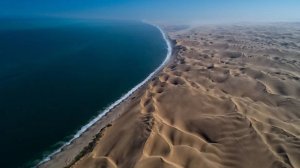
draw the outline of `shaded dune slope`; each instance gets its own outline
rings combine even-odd
[[[176,41],[174,60],[159,73],[149,84],[142,94],[131,101],[131,106],[126,109],[124,113],[102,132],[93,149],[71,166],[75,168],[90,167],[128,168],[132,167],[141,168],[208,168],[300,168],[300,40],[300,30],[294,25],[269,25],[267,26],[238,26],[204,27],[169,33],[170,37]]]

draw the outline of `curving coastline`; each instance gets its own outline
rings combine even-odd
[[[286,29],[280,25],[268,26],[268,32],[264,26],[225,26],[221,28],[208,26],[198,27],[176,31],[170,31],[170,26],[166,29],[170,38],[176,40],[176,44],[173,48],[172,58],[153,78],[116,107],[69,146],[75,149],[68,148],[57,155],[45,167],[49,168],[66,167],[78,168],[93,167],[126,168],[133,167],[137,168],[176,167],[194,168],[203,167],[243,167],[248,168],[263,167],[267,168],[282,167],[286,168],[299,167],[299,151],[297,145],[299,141],[299,132],[298,113],[300,106],[300,94],[294,91],[299,90],[299,53],[294,50],[300,48],[292,44],[288,49],[281,39],[272,45],[265,39],[276,39],[283,36],[291,42],[295,42],[294,35],[299,37],[299,29],[290,24],[289,31],[290,35],[286,33]],[[82,143],[91,142],[79,153],[77,149],[82,149]],[[84,138],[88,135],[95,135],[90,142],[91,137]],[[257,35],[249,34],[250,29]],[[114,120],[110,120],[109,116],[114,116]],[[74,153],[78,154],[74,159]],[[257,38],[260,42],[256,42]]]
[[[167,64],[171,57],[172,53],[172,45],[169,39],[166,34],[162,29],[162,28],[157,25],[146,22],[144,22],[144,23],[152,26],[157,28],[160,32],[167,45],[167,52],[166,57],[159,67],[157,68],[151,73],[145,79],[130,90],[116,101],[103,110],[99,115],[85,125],[81,127],[81,128],[70,140],[66,142],[59,148],[41,160],[36,166],[38,167],[44,164],[52,159],[52,157],[63,151],[66,147],[73,143],[76,139],[80,138],[82,134],[86,132],[86,131],[100,120],[108,113],[121,103],[128,98],[140,88],[148,82],[157,73]]]
[[[267,26],[234,26],[216,27],[197,27],[177,31],[178,27],[166,27],[170,38],[176,40],[171,61],[137,92],[140,94],[134,94],[134,98],[120,104],[130,104],[115,110],[110,114],[116,114],[119,110],[123,110],[120,116],[109,125],[100,131],[94,142],[68,167],[73,168],[99,167],[116,168],[183,168],[204,168],[211,167],[254,168],[258,167],[271,168],[292,168],[300,167],[300,160],[299,140],[300,130],[299,119],[300,99],[299,84],[300,69],[299,52],[294,51],[300,47],[296,45],[295,37],[300,35],[299,27],[291,25],[287,29],[281,25]],[[269,39],[276,39],[270,44]],[[282,43],[286,40],[291,43]]]

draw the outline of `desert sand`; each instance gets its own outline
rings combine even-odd
[[[277,24],[243,25],[221,25],[177,28],[172,26],[168,26],[164,28],[174,43],[173,59],[149,82],[111,112],[95,125],[73,144],[41,167],[98,168],[102,167],[115,168],[223,168],[300,168],[300,24],[292,23],[275,23]]]

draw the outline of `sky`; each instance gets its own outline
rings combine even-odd
[[[43,16],[51,17],[84,18],[90,18],[95,19],[99,18],[114,19],[146,20],[159,22],[182,23],[194,23],[235,22],[253,22],[300,21],[300,0],[0,0],[0,17],[45,17]]]

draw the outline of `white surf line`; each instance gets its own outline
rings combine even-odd
[[[170,59],[172,54],[172,48],[171,43],[168,38],[166,34],[164,32],[159,26],[152,24],[144,22],[145,23],[155,27],[158,29],[166,42],[167,46],[167,54],[165,59],[162,63],[155,71],[148,75],[148,77],[138,84],[124,95],[119,99],[106,108],[105,110],[87,124],[82,127],[81,128],[73,137],[72,139],[65,143],[59,148],[49,155],[40,161],[37,165],[38,166],[50,160],[52,159],[50,158],[63,150],[63,148],[64,148],[69,145],[76,139],[80,137],[88,128],[92,126],[98,121],[106,114],[115,107],[126,99],[131,95],[138,89],[153,77]]]

